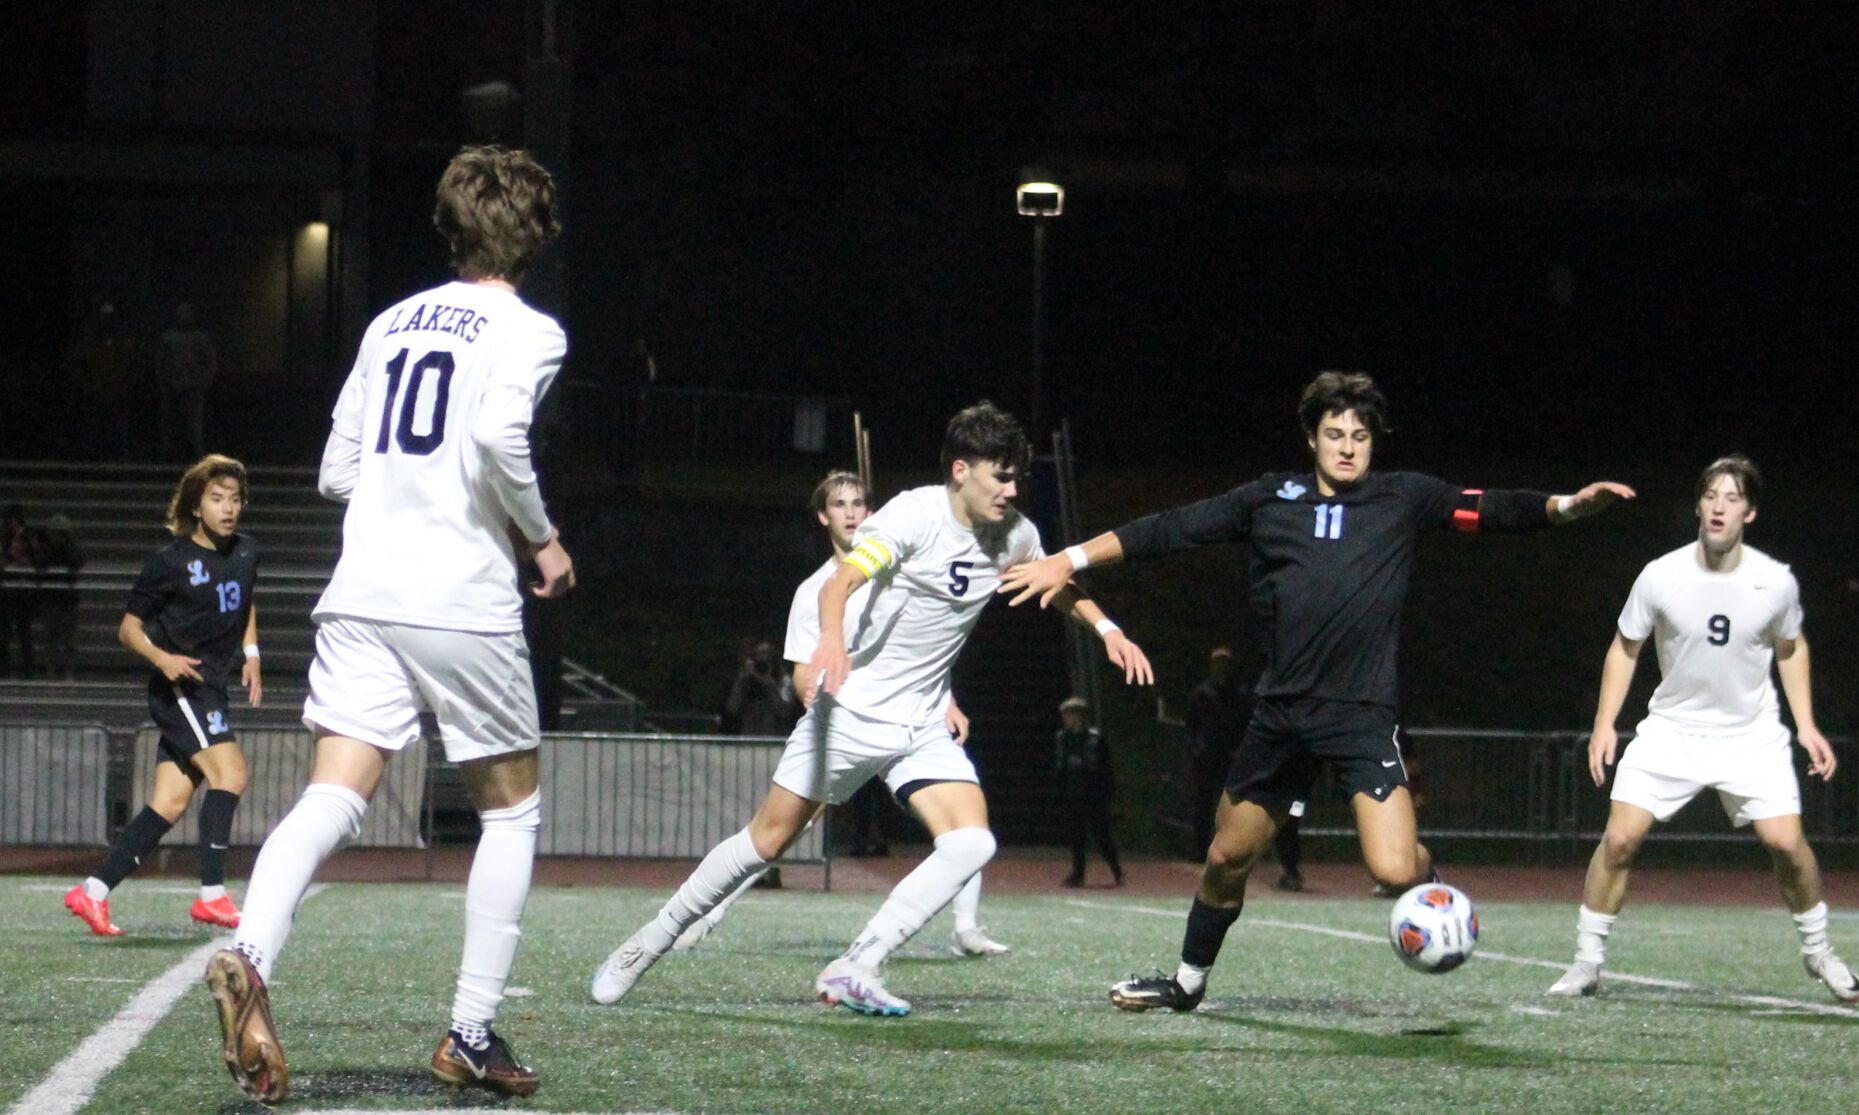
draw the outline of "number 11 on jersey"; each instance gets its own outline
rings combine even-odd
[[[1342,534],[1344,510],[1344,506],[1338,505],[1319,504],[1315,506],[1316,517],[1313,537],[1331,540],[1339,540]]]

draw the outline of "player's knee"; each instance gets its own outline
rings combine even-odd
[[[1621,832],[1610,828],[1603,836],[1601,848],[1604,862],[1611,869],[1623,869],[1630,866],[1636,857],[1644,838],[1643,834]]]
[[[480,826],[487,831],[491,830],[533,833],[539,831],[541,811],[540,804],[541,799],[539,789],[530,793],[528,797],[513,805],[480,811]]]
[[[185,811],[191,797],[191,792],[185,795],[156,793],[150,797],[148,807],[171,824],[178,822]]]
[[[343,843],[359,836],[367,802],[363,797],[350,788],[332,783],[311,783],[304,792],[299,804],[321,810],[337,822]]]
[[[1807,848],[1805,836],[1799,831],[1779,833],[1761,833],[1760,838],[1772,857],[1779,861],[1795,862],[1802,858]]]
[[[1372,857],[1367,860],[1366,866],[1371,877],[1378,885],[1391,888],[1402,888],[1416,883],[1420,874],[1418,857],[1414,853],[1405,856],[1389,855]]]
[[[989,829],[982,827],[968,827],[955,829],[945,833],[935,839],[936,852],[970,873],[981,870],[997,851],[997,840]]]
[[[242,762],[224,769],[208,772],[205,780],[210,788],[240,795],[244,794],[248,781],[248,770]]]

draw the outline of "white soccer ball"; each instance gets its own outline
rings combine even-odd
[[[1477,914],[1472,902],[1463,892],[1442,883],[1426,883],[1409,890],[1396,899],[1390,914],[1389,938],[1396,955],[1408,966],[1418,971],[1437,974],[1449,971],[1464,963],[1475,951],[1479,930]]]

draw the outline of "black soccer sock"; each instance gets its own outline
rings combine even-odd
[[[140,865],[144,857],[154,849],[173,824],[146,805],[123,829],[95,876],[100,882],[113,889]]]
[[[233,818],[239,802],[239,795],[226,790],[210,789],[206,792],[200,814],[200,873],[202,887],[223,885],[225,853],[229,844]]]
[[[1204,970],[1214,965],[1227,932],[1240,916],[1241,907],[1222,909],[1207,905],[1196,896],[1188,916],[1181,955],[1182,962]]]

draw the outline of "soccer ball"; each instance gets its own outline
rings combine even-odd
[[[1479,931],[1477,914],[1471,900],[1456,888],[1440,883],[1426,883],[1408,890],[1397,899],[1390,914],[1389,939],[1396,954],[1409,968],[1428,973],[1444,973],[1461,965],[1475,950]]]

